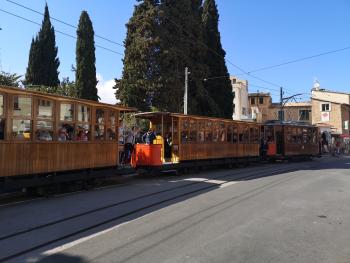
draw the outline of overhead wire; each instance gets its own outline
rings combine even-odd
[[[25,9],[38,14],[43,15],[45,14],[29,7],[19,3],[15,1],[9,0],[4,0],[10,3],[18,6]],[[99,38],[108,42],[119,46],[124,47],[124,45],[115,41],[112,40],[100,35],[96,34],[95,33],[95,37]],[[78,27],[62,20],[54,17],[50,16],[50,20],[51,19],[55,21],[70,27],[77,29]]]
[[[251,70],[247,73],[251,73],[266,70],[274,68],[279,67],[286,65],[303,61],[311,59],[318,57],[327,55],[339,52],[350,49],[350,45],[346,47],[342,48],[324,52],[317,54],[301,58],[292,60],[285,62],[269,66],[259,68],[254,70]]]
[[[214,54],[225,59],[229,64],[236,68],[244,74],[263,82],[272,86],[281,88],[280,87],[283,85],[279,85],[270,81],[264,79],[257,76],[253,75],[246,71],[244,69],[232,62],[228,59],[224,57],[215,50],[207,46],[207,44],[202,41],[199,41],[200,44],[205,47]],[[169,21],[169,22],[173,24],[180,29],[189,36],[191,36],[191,34],[190,34],[174,21],[168,18],[165,19]]]
[[[39,26],[41,26],[41,24],[32,20],[19,15],[13,13],[6,10],[0,8],[1,13],[2,12],[10,15],[23,20]],[[95,44],[95,46],[99,48],[119,55],[123,56],[125,55],[121,53],[105,47],[98,44]],[[77,37],[59,30],[55,29],[55,33],[56,32],[62,35],[75,39],[77,39]]]

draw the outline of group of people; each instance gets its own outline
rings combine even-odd
[[[132,155],[135,149],[135,144],[140,143],[149,144],[153,144],[157,138],[157,134],[151,128],[146,132],[142,133],[138,127],[132,127],[132,130],[126,130],[119,131],[119,142],[124,144],[124,149],[121,153],[120,159],[122,164],[126,164],[130,163]],[[171,158],[171,150],[172,142],[170,134],[166,133],[164,139],[164,158]]]
[[[330,135],[325,132],[322,132],[321,137],[320,144],[321,142],[321,148],[320,152],[328,154],[329,153],[333,156],[337,156],[341,154],[344,151],[342,147],[342,144],[339,139],[340,138],[330,137]]]

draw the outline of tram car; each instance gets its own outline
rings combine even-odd
[[[268,144],[268,148],[267,155],[270,160],[283,159],[290,159],[304,157],[320,157],[320,133],[318,127],[307,123],[288,121],[290,122],[273,121],[269,121],[264,124],[262,129],[263,135]]]
[[[246,163],[259,160],[259,142],[261,126],[260,124],[252,122],[234,121],[229,119],[224,119],[164,112],[150,112],[136,114],[136,118],[141,118],[149,120],[150,124],[150,128],[157,136],[153,144],[136,144],[133,162],[134,168],[141,168],[162,167],[163,169],[170,168],[181,168],[195,166],[218,164],[225,164]]]
[[[161,112],[151,112],[147,113],[139,113],[136,116],[150,121],[150,130],[158,135],[152,144],[137,144],[135,148],[135,153],[132,165],[136,168],[161,168],[159,169],[174,168],[181,169],[185,167],[219,164],[226,164],[247,163],[263,159],[272,160],[276,160],[318,156],[319,152],[319,132],[317,127],[304,123],[271,121],[262,125],[258,123],[225,119]],[[265,138],[268,145],[267,158],[263,157],[261,153],[261,145]]]
[[[118,135],[119,117],[120,113],[134,111],[134,109],[101,103],[88,100],[76,99],[17,88],[0,87],[0,189],[15,187],[19,185],[28,186],[60,180],[64,180],[66,171],[73,175],[77,171],[77,176],[82,176],[81,171],[87,172],[101,168],[117,167],[119,163],[119,150]],[[63,176],[54,176],[61,172]]]

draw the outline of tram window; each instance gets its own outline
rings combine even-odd
[[[53,139],[53,122],[47,121],[37,121],[36,128],[36,139],[40,141],[52,141]]]
[[[13,115],[16,116],[23,116],[30,117],[32,112],[32,99],[28,97],[16,96],[14,96],[13,99]]]
[[[188,135],[188,131],[181,131],[181,143],[184,144],[188,143],[188,138],[189,140]]]
[[[74,130],[74,125],[70,124],[60,124],[58,132],[58,141],[64,142],[65,141],[70,141],[74,139],[74,135],[75,128]]]
[[[228,125],[227,128],[227,142],[231,143],[232,141],[232,137],[233,137],[232,135],[233,129],[232,125]]]
[[[12,135],[13,139],[20,140],[30,140],[31,138],[31,120],[27,120],[13,119],[12,124]]]
[[[233,128],[233,132],[232,136],[233,138],[232,139],[233,143],[237,143],[238,139],[238,131],[237,127],[234,126]]]
[[[108,129],[107,130],[107,135],[108,140],[116,140],[116,113],[114,112],[110,112],[109,117],[109,123],[110,125]]]
[[[218,123],[214,123],[213,128],[213,136],[212,141],[214,142],[218,142],[219,138],[219,125]]]
[[[205,140],[205,121],[200,120],[199,122],[198,120],[198,134],[197,141],[201,143],[203,143]]]
[[[190,120],[190,124],[189,141],[191,143],[196,143],[197,141],[197,121],[195,120]]]
[[[293,128],[291,127],[287,127],[289,128],[285,128],[285,132],[288,144],[289,143],[293,143],[293,139],[292,136]]]
[[[0,116],[3,116],[4,114],[4,102],[3,95],[0,95]]]
[[[266,138],[268,142],[273,142],[274,140],[274,127],[272,126],[265,126],[265,138]]]
[[[221,142],[225,142],[226,140],[226,128],[225,123],[219,123],[219,139]]]
[[[105,117],[104,110],[98,109],[96,111],[96,115],[95,132],[95,140],[105,140]]]
[[[185,119],[182,121],[182,130],[187,130],[189,127],[189,121]]]
[[[213,123],[209,121],[206,122],[205,138],[205,142],[209,143],[212,142],[213,138]]]
[[[178,144],[179,140],[177,139],[179,139],[178,128],[178,123],[177,121],[173,121],[173,134],[172,141],[173,139],[173,144]]]
[[[48,118],[51,119],[53,115],[53,105],[52,101],[40,99],[36,102],[38,103],[37,112],[37,117],[40,118],[44,119]]]
[[[204,142],[205,140],[205,138],[204,133],[206,132],[202,131],[199,131],[198,134],[198,142]]]
[[[251,128],[250,129],[251,143],[259,143],[259,138],[258,129],[257,127],[253,127]]]
[[[317,143],[317,129],[313,129],[312,132],[312,141],[314,144]]]
[[[197,131],[195,130],[191,130],[189,134],[189,142],[192,143],[196,143],[197,141]]]
[[[64,104],[64,103],[60,105],[60,120],[63,121],[73,121],[74,111],[74,105],[72,104]]]
[[[243,143],[250,143],[250,138],[249,127],[247,127],[244,129],[243,138]]]
[[[88,141],[90,136],[90,125],[88,124],[78,124],[77,126],[75,138],[76,141]]]
[[[302,134],[302,142],[304,143],[308,143],[308,133],[307,129],[303,129]]]
[[[4,140],[5,138],[5,119],[0,118],[0,140]]]
[[[82,105],[78,105],[78,122],[89,122],[90,120],[90,108],[87,106]]]
[[[244,137],[242,133],[239,133],[238,138],[239,136],[239,143],[243,143],[244,141]]]

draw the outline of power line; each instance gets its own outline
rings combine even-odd
[[[249,71],[248,73],[256,72],[270,69],[286,65],[303,61],[326,55],[335,53],[350,49],[350,45],[346,47],[329,51],[305,57],[289,61],[273,65],[264,67]]]
[[[6,1],[13,4],[18,6],[35,13],[42,15],[44,15],[43,13],[28,7],[21,4],[17,2],[10,0],[4,0]],[[105,37],[101,36],[97,34],[95,34],[95,37],[99,38],[111,43],[119,46],[124,47],[124,45],[115,41],[109,39]],[[78,27],[76,26],[59,19],[55,18],[50,16],[50,20],[51,19],[67,26],[77,29]]]
[[[251,74],[243,69],[239,66],[235,64],[228,59],[224,57],[216,51],[213,49],[207,46],[203,41],[199,41],[199,43],[200,43],[213,53],[220,57],[222,57],[231,65],[236,68],[244,74],[256,79],[273,86],[277,87],[281,87],[282,86],[277,84],[266,80]],[[185,33],[190,36],[192,35],[190,34],[179,25],[177,23],[166,17],[167,20],[179,28]]]
[[[41,24],[32,20],[26,18],[10,12],[0,8],[1,13],[2,12],[10,15],[23,20],[39,26],[41,26]],[[124,56],[125,55],[121,53],[105,47],[97,44],[94,45],[99,48],[100,48],[118,55]],[[60,31],[56,29],[55,28],[55,32],[56,32],[65,36],[75,39],[77,39],[77,37],[67,33]]]

